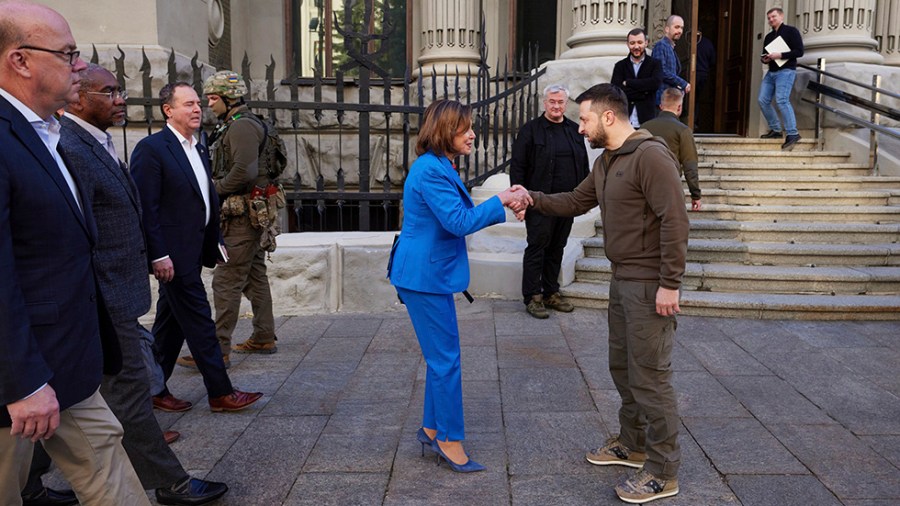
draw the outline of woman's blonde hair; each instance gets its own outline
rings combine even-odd
[[[453,140],[455,136],[469,129],[472,124],[472,110],[470,106],[462,104],[458,101],[441,99],[434,102],[426,108],[419,129],[416,151],[417,155],[421,155],[431,150],[439,155],[448,154],[453,154]]]

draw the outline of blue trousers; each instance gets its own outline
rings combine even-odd
[[[462,392],[459,333],[453,294],[434,294],[414,291],[396,287],[398,292],[408,311],[427,366],[422,426],[437,430],[437,439],[444,441],[460,441],[465,439]]]
[[[797,135],[798,131],[795,114],[790,99],[796,75],[796,71],[792,69],[784,69],[774,72],[768,71],[762,80],[758,99],[759,105],[770,129],[779,132],[784,132],[788,135]],[[773,97],[783,120],[784,128],[782,128],[778,116],[772,104]]]

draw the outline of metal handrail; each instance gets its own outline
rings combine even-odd
[[[877,92],[877,93],[895,98],[900,99],[900,94],[889,91],[885,89],[859,82],[845,77],[822,70],[819,68],[797,63],[797,66],[825,76],[831,78],[837,79],[862,88]],[[824,58],[819,60],[824,63]]]

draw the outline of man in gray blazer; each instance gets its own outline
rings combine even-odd
[[[102,67],[93,64],[81,72],[81,89],[78,102],[69,103],[61,120],[61,147],[73,171],[82,182],[96,218],[98,236],[95,261],[99,286],[122,350],[123,366],[120,374],[103,377],[101,393],[124,428],[123,445],[145,489],[156,489],[157,500],[162,504],[204,504],[220,497],[228,490],[226,484],[190,478],[166,442],[153,412],[147,371],[141,348],[141,330],[137,319],[150,309],[151,301],[145,241],[141,217],[142,210],[135,184],[124,165],[117,157],[108,128],[125,122],[125,94],[114,76]]]

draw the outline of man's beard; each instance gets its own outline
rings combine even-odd
[[[589,137],[589,142],[590,146],[594,149],[598,149],[605,148],[607,143],[608,139],[605,129],[601,124],[593,136]]]

